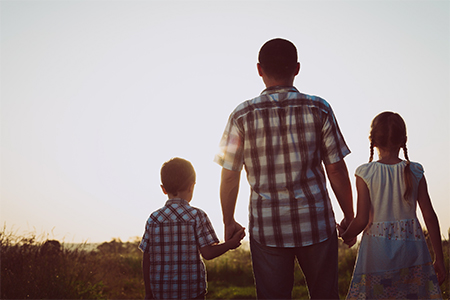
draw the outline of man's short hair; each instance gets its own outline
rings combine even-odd
[[[191,163],[184,159],[176,157],[171,159],[163,164],[161,171],[161,182],[166,192],[175,196],[180,192],[188,189],[192,183],[195,183],[196,178],[196,174],[194,169]]]
[[[298,60],[297,51],[295,45],[291,42],[287,40],[278,38],[267,41],[261,48],[258,57],[259,63],[267,75],[276,79],[283,79],[291,77],[295,73]]]

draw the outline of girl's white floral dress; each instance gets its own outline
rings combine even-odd
[[[374,162],[364,164],[357,168],[355,175],[361,177],[368,186],[371,200],[371,210],[369,224],[363,234],[347,299],[441,299],[441,293],[430,255],[422,229],[416,215],[417,200],[410,203],[404,200],[403,195],[405,191],[404,170],[407,162],[403,161],[397,164],[391,165]],[[423,168],[420,164],[411,162],[410,166],[413,174],[413,199],[417,199],[418,184],[424,173]]]

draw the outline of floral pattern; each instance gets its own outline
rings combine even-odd
[[[407,220],[401,220],[393,222],[380,222],[372,223],[369,227],[363,234],[367,235],[374,237],[384,237],[390,240],[424,240],[424,238],[420,223],[417,219],[409,219]]]
[[[357,275],[353,277],[347,299],[442,299],[437,278],[434,272],[432,263],[425,264],[386,272]]]

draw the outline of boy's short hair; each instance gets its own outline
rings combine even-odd
[[[298,60],[297,51],[295,45],[291,42],[287,40],[278,38],[267,41],[262,47],[260,48],[258,59],[260,64],[266,73],[268,75],[276,79],[283,79],[287,78],[291,76],[295,73]]]
[[[184,159],[176,157],[169,160],[164,163],[161,169],[161,182],[166,192],[171,194],[175,196],[181,191],[187,190],[192,183],[195,183],[196,178],[196,174],[194,169],[191,163]]]

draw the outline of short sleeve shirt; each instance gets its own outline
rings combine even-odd
[[[311,245],[328,239],[335,229],[334,215],[326,186],[325,173],[322,164],[333,164],[343,159],[350,151],[344,140],[331,107],[323,98],[300,93],[295,87],[276,87],[266,89],[260,96],[242,103],[231,113],[220,143],[220,152],[215,158],[216,162],[226,169],[240,171],[244,166],[251,189],[249,212],[249,228],[251,236],[263,245],[281,247],[297,247]]]
[[[206,273],[204,264],[200,256],[199,249],[219,242],[211,223],[205,212],[200,209],[190,206],[188,202],[182,199],[171,199],[166,202],[165,206],[151,214],[146,224],[145,231],[139,247],[144,252],[150,254],[150,281],[153,294],[156,299],[187,299],[194,298],[206,291]]]

